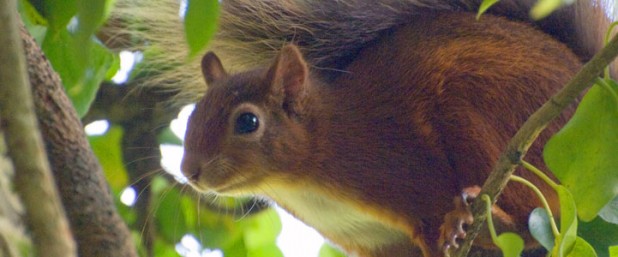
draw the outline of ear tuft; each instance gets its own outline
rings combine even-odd
[[[276,93],[280,92],[284,92],[284,104],[290,108],[289,112],[294,112],[300,103],[306,91],[306,83],[309,71],[307,65],[298,48],[294,45],[290,44],[283,47],[281,50],[274,63],[269,70],[268,74],[268,78],[271,83],[272,88],[272,92]]]
[[[225,70],[219,58],[212,52],[207,52],[203,57],[201,63],[202,72],[205,80],[208,85],[211,85],[215,81],[219,80],[227,76],[227,72]]]
[[[282,81],[286,95],[289,97],[295,98],[304,92],[305,84],[308,74],[308,70],[307,65],[298,48],[294,45],[286,45],[281,51],[279,60],[280,62]]]

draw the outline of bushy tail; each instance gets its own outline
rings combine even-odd
[[[223,0],[218,31],[209,48],[217,53],[227,67],[236,70],[259,66],[272,59],[284,44],[292,42],[299,45],[307,60],[314,68],[325,70],[343,68],[350,57],[368,43],[394,27],[413,21],[415,13],[431,10],[476,11],[479,0]],[[129,38],[138,45],[149,49],[145,55],[155,74],[146,82],[180,91],[180,98],[195,100],[203,89],[198,60],[187,61],[187,49],[179,10],[180,4],[178,0],[119,0],[112,19],[123,21],[123,25],[112,27],[114,38]],[[563,10],[537,25],[547,32],[566,42],[584,57],[599,49],[602,36],[609,23],[609,17],[618,17],[614,14],[602,13],[610,8],[599,3],[606,0],[579,0],[577,5]],[[502,0],[499,5],[491,9],[493,13],[519,20],[527,20],[529,9],[537,0]]]
[[[171,104],[183,105],[194,102],[203,94],[204,90],[198,59],[188,59],[188,47],[184,39],[183,22],[180,15],[180,1],[176,0],[118,0],[106,24],[99,35],[107,46],[118,51],[125,50],[140,52],[143,59],[137,66],[140,71],[137,78],[140,84],[146,87],[154,87],[164,90],[173,91],[177,95],[176,99],[172,99]]]
[[[368,42],[378,37],[382,32],[409,21],[412,15],[424,8],[448,10],[460,8],[453,4],[456,1],[414,0],[341,0],[336,1],[296,0],[224,0],[222,10],[219,31],[217,38],[212,47],[235,65],[252,66],[271,59],[283,44],[293,42],[298,45],[309,63],[318,68],[338,68],[338,63],[341,59],[353,54]]]

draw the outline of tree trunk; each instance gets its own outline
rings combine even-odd
[[[26,234],[25,225],[22,220],[24,213],[24,209],[17,196],[11,189],[12,187],[11,183],[14,175],[14,170],[11,162],[7,155],[7,149],[4,140],[4,135],[0,126],[0,256],[11,257],[27,256],[26,254],[31,251],[32,247],[30,239]]]
[[[128,228],[117,212],[110,192],[103,175],[102,169],[90,147],[80,121],[77,115],[65,93],[59,78],[35,42],[22,26],[22,37],[27,58],[28,73],[32,87],[37,116],[45,142],[48,155],[65,210],[69,219],[70,225],[78,246],[78,254],[82,257],[138,257]]]
[[[59,257],[69,257],[76,256],[75,246],[64,211],[61,205],[57,189],[53,182],[52,176],[35,115],[33,100],[26,73],[26,66],[20,34],[16,0],[0,0],[0,35],[0,81],[0,113],[2,129],[5,133],[8,154],[16,172],[13,178],[14,187],[25,209],[24,219],[34,241],[34,252],[40,256]],[[19,245],[9,245],[13,240],[1,242],[5,251],[3,255],[13,256],[19,253],[14,249],[19,249]],[[16,224],[9,223],[4,225],[3,231]],[[11,236],[3,232],[3,238]],[[7,213],[12,212],[11,208],[6,208]],[[2,173],[7,177],[8,173]]]

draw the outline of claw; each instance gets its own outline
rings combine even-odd
[[[472,202],[478,195],[481,187],[475,186],[463,189],[460,196],[455,197],[453,202],[455,206],[454,210],[445,215],[443,225],[440,227],[441,233],[439,244],[442,248],[443,252],[448,256],[448,252],[451,247],[455,248],[459,248],[458,239],[464,239],[467,234],[464,229],[464,224],[471,224],[473,221],[473,217],[470,209],[470,205]]]

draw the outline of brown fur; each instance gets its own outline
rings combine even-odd
[[[419,247],[425,257],[440,256],[439,229],[445,215],[453,209],[453,200],[464,188],[482,184],[506,143],[528,116],[571,78],[580,66],[579,60],[568,48],[528,26],[489,16],[478,22],[469,14],[446,12],[426,13],[415,16],[414,22],[389,31],[360,51],[343,73],[327,84],[312,75],[296,46],[285,46],[269,69],[262,68],[228,76],[217,58],[208,57],[203,60],[203,72],[211,87],[190,118],[186,138],[183,171],[196,188],[231,195],[261,195],[272,199],[350,253],[369,257],[418,255]],[[516,184],[509,184],[496,206],[507,229],[523,234],[529,247],[534,247],[526,228],[528,212],[540,205],[531,191]],[[256,114],[260,121],[259,129],[249,134],[234,133],[235,118],[246,111]],[[541,147],[558,125],[553,124],[528,153],[527,160],[542,168]],[[534,182],[547,194],[553,206],[556,202],[555,197],[546,185],[530,174],[519,170],[518,174]]]

